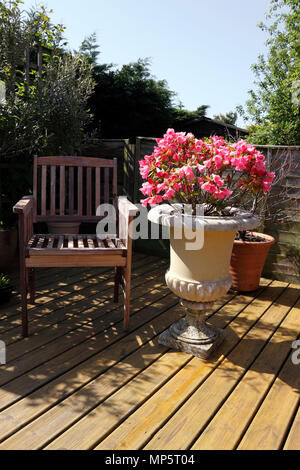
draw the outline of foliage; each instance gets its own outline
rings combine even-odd
[[[295,172],[299,165],[291,150],[286,150],[282,151],[279,149],[268,156],[268,171],[274,173],[275,177],[273,182],[272,191],[265,194],[257,194],[255,198],[245,198],[243,202],[243,208],[248,209],[252,209],[259,218],[261,228],[267,227],[275,227],[279,228],[280,224],[285,224],[293,222],[298,212],[297,205],[297,200],[295,197],[294,188],[287,184],[287,177]]]
[[[173,108],[172,115],[173,115],[173,119],[171,123],[171,125],[177,129],[180,129],[180,126],[184,124],[188,121],[197,119],[206,116],[208,108],[211,106],[207,105],[201,105],[194,111],[189,111],[185,109],[181,106],[178,108]]]
[[[94,32],[89,36],[85,38],[80,47],[79,52],[82,55],[86,56],[91,64],[93,64],[93,66],[96,66],[98,56],[100,53],[98,43],[97,45],[96,33]]]
[[[241,107],[237,108],[244,119],[249,121],[250,141],[256,144],[285,145],[300,145],[300,42],[299,38],[300,24],[299,0],[271,0],[270,12],[267,16],[268,24],[261,23],[259,27],[268,33],[269,37],[266,43],[268,50],[267,56],[260,55],[257,64],[252,66],[256,79],[255,83],[256,89],[250,91],[250,98],[246,104],[246,110]]]
[[[236,125],[238,116],[238,113],[233,111],[231,112],[227,112],[224,116],[224,114],[215,115],[214,118],[214,119],[226,124],[235,125]]]
[[[1,289],[8,287],[9,283],[9,279],[2,273],[0,273],[0,289],[3,288]]]
[[[199,140],[195,138],[193,134],[175,133],[174,129],[169,129],[162,139],[158,139],[153,154],[144,158],[140,163],[140,175],[147,181],[142,185],[141,192],[148,197],[142,202],[145,206],[158,204],[164,201],[177,201],[184,204],[191,204],[195,214],[197,205],[204,204],[206,216],[222,212],[229,204],[239,205],[242,198],[247,194],[251,194],[254,198],[259,194],[265,194],[269,192],[275,175],[266,170],[265,157],[252,146],[243,141],[229,145],[222,137],[216,136]]]
[[[67,53],[62,53],[64,27],[60,25],[52,25],[47,10],[43,7],[25,14],[20,10],[20,0],[11,1],[0,1],[0,11],[2,19],[0,26],[0,34],[2,38],[0,52],[0,80],[6,84],[6,100],[1,104],[0,125],[0,150],[1,158],[16,157],[29,154],[53,151],[58,154],[70,152],[70,147],[74,150],[82,135],[82,129],[89,117],[85,108],[87,100],[92,91],[91,67],[83,57],[73,56]],[[41,75],[34,67],[29,70],[29,80],[26,71],[26,50],[31,56],[36,54],[38,46],[43,48],[43,71]]]
[[[92,78],[92,67],[82,55],[74,55],[66,54],[56,58],[56,60],[51,62],[45,66],[43,85],[40,90],[39,94],[42,105],[39,111],[43,118],[43,124],[47,132],[47,144],[44,153],[53,154],[65,155],[75,154],[81,143],[84,135],[84,126],[88,123],[90,116],[89,111],[86,107],[88,98],[92,93],[94,85]]]
[[[168,89],[167,83],[163,80],[157,80],[150,74],[150,63],[148,59],[139,59],[138,61],[125,65],[119,70],[113,68],[112,63],[94,67],[94,77],[97,83],[94,94],[89,103],[94,116],[93,128],[101,128],[101,138],[130,138],[135,139],[137,135],[146,136],[159,136],[172,120],[172,101],[175,94]]]
[[[161,135],[165,129],[171,126],[178,127],[184,122],[206,115],[208,105],[199,106],[196,111],[185,110],[181,104],[177,107],[172,104],[176,93],[169,90],[165,80],[157,80],[150,74],[150,59],[140,59],[136,62],[125,65],[120,69],[116,69],[113,64],[98,64],[98,57],[100,53],[95,32],[82,41],[79,51],[85,55],[94,67],[94,78],[97,83],[95,93],[90,100],[90,104],[94,119],[91,129],[98,130],[103,138],[111,138],[130,137],[134,140],[136,136],[152,136]]]
[[[1,39],[0,50],[0,80],[2,84],[2,94],[0,102],[0,154],[1,162],[10,165],[0,181],[0,218],[4,218],[4,207],[1,199],[3,194],[13,203],[26,191],[32,177],[31,161],[34,154],[76,154],[76,150],[84,135],[84,128],[91,117],[87,107],[87,101],[93,89],[92,66],[84,56],[67,53],[64,49],[66,44],[63,38],[64,26],[51,24],[49,13],[44,7],[36,8],[26,13],[21,10],[22,1],[18,0],[0,1],[0,35]],[[38,67],[38,50],[42,51],[42,67]],[[24,164],[24,170],[20,170],[20,164]],[[31,175],[28,182],[27,172]],[[14,164],[18,169],[14,171]]]

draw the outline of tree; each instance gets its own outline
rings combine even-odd
[[[79,52],[80,53],[86,56],[91,63],[95,66],[96,66],[98,56],[100,53],[99,47],[97,43],[97,39],[95,31],[94,33],[84,39],[80,47]]]
[[[18,0],[0,1],[0,81],[1,85],[0,108],[0,161],[8,166],[6,172],[1,172],[0,185],[0,219],[4,219],[3,212],[2,195],[6,194],[6,199],[13,203],[31,187],[32,169],[31,165],[34,154],[44,155],[51,154],[59,155],[68,154],[75,154],[84,136],[84,129],[90,118],[90,113],[87,107],[87,101],[93,89],[92,68],[87,58],[81,55],[73,55],[65,50],[66,43],[63,38],[64,26],[51,24],[49,13],[45,8],[33,9],[27,14],[20,9],[22,2]],[[16,171],[12,164],[17,164],[20,170]],[[7,213],[11,213],[10,206]]]
[[[27,15],[20,10],[21,0],[16,0],[10,1],[0,1],[0,14],[1,18],[0,29],[1,42],[0,51],[0,81],[5,84],[5,96],[0,105],[0,154],[2,159],[23,157],[52,151],[57,154],[74,152],[83,135],[83,129],[89,118],[89,113],[87,109],[87,100],[93,90],[92,68],[84,56],[73,56],[64,50],[65,43],[63,39],[64,26],[52,24],[47,10],[43,7],[31,10]],[[43,68],[39,70],[28,66],[35,57],[40,47],[43,52]]]
[[[238,113],[233,111],[231,112],[227,112],[224,116],[224,114],[215,115],[214,118],[214,119],[226,124],[235,125],[236,125],[238,116]]]
[[[271,6],[267,18],[269,24],[262,23],[258,26],[269,34],[266,44],[268,48],[267,56],[260,55],[257,64],[252,66],[256,79],[256,90],[250,90],[250,98],[246,103],[246,109],[239,107],[238,109],[243,118],[249,122],[250,141],[256,144],[300,145],[300,60],[299,47],[300,13],[299,0],[271,0]]]
[[[184,109],[181,104],[178,108],[174,108],[173,111],[173,119],[172,126],[179,129],[181,124],[183,124],[190,120],[192,120],[200,118],[206,116],[208,108],[211,106],[207,105],[202,105],[198,107],[195,111],[189,111],[185,109]]]
[[[124,65],[121,69],[117,69],[111,64],[98,65],[94,67],[94,77],[97,83],[94,93],[90,100],[91,111],[94,115],[93,128],[100,128],[102,138],[129,138],[134,139],[138,136],[158,136],[163,134],[172,121],[172,101],[175,94],[169,90],[165,80],[157,80],[151,75],[149,59],[139,59],[138,61]]]

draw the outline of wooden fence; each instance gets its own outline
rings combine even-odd
[[[264,275],[272,278],[295,283],[300,284],[300,147],[266,146],[257,146],[266,156],[270,165],[274,158],[280,158],[283,162],[286,157],[291,158],[294,162],[296,167],[289,173],[285,177],[281,184],[273,187],[272,192],[275,197],[273,198],[275,211],[277,210],[276,201],[276,195],[281,192],[286,195],[285,201],[280,205],[282,209],[283,215],[289,216],[287,221],[282,223],[265,223],[264,232],[275,237],[276,243],[271,249],[265,266]]]
[[[293,172],[289,174],[281,184],[282,188],[288,188],[289,199],[284,210],[290,213],[291,205],[295,213],[289,223],[265,225],[264,232],[275,236],[276,242],[269,255],[265,268],[264,275],[268,277],[300,284],[300,151],[300,147],[260,146],[256,147],[266,155],[269,163],[279,151],[284,159],[287,151],[299,165]],[[156,144],[156,138],[137,137],[135,145],[130,144],[128,139],[112,139],[96,140],[81,148],[81,155],[98,157],[113,158],[118,158],[118,194],[127,194],[131,200],[137,203],[143,198],[139,190],[142,184],[142,179],[139,173],[139,162],[146,154],[151,154]],[[164,240],[138,240],[135,244],[136,249],[167,257],[169,253],[169,243]],[[7,177],[3,164],[0,173],[0,180]],[[272,191],[277,191],[281,189],[276,187]]]

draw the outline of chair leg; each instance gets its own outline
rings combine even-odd
[[[125,266],[125,271],[123,280],[124,288],[124,330],[127,331],[129,330],[130,312],[130,308],[131,288],[131,266],[127,266],[126,268]]]
[[[114,294],[114,302],[117,303],[119,302],[119,288],[121,280],[121,269],[120,267],[116,267],[115,272],[115,277]]]
[[[28,322],[27,301],[27,275],[25,266],[21,265],[20,270],[20,287],[21,297],[22,319],[22,332],[23,338],[27,338],[28,336]]]
[[[35,271],[33,268],[29,270],[28,276],[29,286],[30,302],[31,304],[35,304]]]

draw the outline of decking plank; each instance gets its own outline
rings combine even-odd
[[[75,284],[70,288],[66,288],[64,291],[60,291],[60,296],[51,300],[43,297],[40,303],[39,301],[37,306],[30,311],[31,325],[31,333],[33,334],[40,330],[49,326],[57,323],[56,313],[61,317],[65,314],[71,314],[76,306],[79,311],[82,309],[83,311],[92,304],[98,302],[104,302],[112,298],[113,281],[111,277],[111,269],[98,276],[95,276],[81,283]],[[2,334],[3,340],[5,340],[7,345],[20,340],[20,315],[17,315],[15,319],[9,322],[10,328],[7,328],[6,333]],[[148,266],[139,266],[136,270],[132,280],[138,279],[138,276],[144,276],[149,279],[158,274],[159,270],[158,265],[153,264],[153,270]],[[163,267],[162,262],[159,267]]]
[[[298,286],[262,279],[260,291],[246,295],[229,294],[215,303],[215,311],[209,321],[227,331],[226,340],[208,362],[159,346],[157,336],[185,312],[178,305],[178,300],[165,286],[164,275],[168,262],[144,255],[137,255],[133,268],[132,321],[129,332],[124,332],[122,324],[122,304],[114,304],[112,300],[113,286],[112,270],[98,268],[60,269],[37,269],[37,304],[29,309],[34,334],[27,341],[19,339],[20,329],[18,297],[1,310],[0,333],[8,343],[8,365],[0,369],[0,449],[121,449],[132,450],[142,448],[146,450],[183,449],[299,449],[300,429],[299,394],[300,387],[298,369],[289,356],[290,348],[299,331],[300,290]],[[88,250],[92,239],[83,242],[83,249]]]
[[[109,369],[117,364],[131,353],[139,349],[172,322],[173,314],[171,310],[167,316],[165,313],[174,303],[174,298],[171,303],[166,301],[155,304],[152,308],[152,315],[155,310],[161,313],[160,315],[139,328],[139,329],[128,335],[122,334],[123,338],[109,348],[98,352],[94,351],[94,355],[81,364],[75,365],[74,369],[68,371],[62,376],[40,388],[27,399],[23,399],[14,406],[0,413],[0,440],[19,426],[25,415],[27,420],[40,415],[42,410],[46,412],[49,407],[54,405],[70,395],[75,391]],[[147,308],[141,311],[142,316],[148,316],[150,312]],[[5,440],[0,447],[3,449],[10,444]],[[88,398],[85,394],[83,390],[82,396]],[[8,420],[7,417],[11,415],[12,419]]]
[[[34,347],[27,349],[25,358],[21,357],[14,361],[9,361],[9,366],[0,374],[1,386],[16,379],[26,373],[35,374],[35,369],[42,362],[46,363],[61,354],[76,346],[81,341],[86,341],[96,335],[100,335],[107,327],[105,324],[105,313],[112,312],[112,307],[105,305],[105,312],[97,312],[98,309],[88,313],[90,318],[75,325],[70,321],[63,324],[59,329],[55,329],[52,334],[47,334],[46,329],[43,335],[36,336],[37,341],[34,341]],[[110,325],[121,323],[122,319],[122,309],[115,306],[114,313],[110,320]],[[143,308],[151,303],[139,298],[141,296],[142,288],[136,294],[136,308]],[[154,302],[166,295],[165,290],[161,292],[156,288],[156,294],[152,301]],[[43,347],[41,358],[37,353],[37,348],[39,345]],[[3,395],[0,391],[0,403],[4,399]],[[67,335],[69,340],[63,341],[63,337]],[[27,390],[24,385],[24,392]],[[13,385],[16,386],[16,381]]]
[[[86,297],[88,293],[87,290],[91,288],[91,286],[97,286],[98,282],[102,280],[106,280],[111,283],[113,282],[112,277],[112,268],[95,268],[98,274],[87,275],[78,274],[68,283],[67,279],[61,272],[60,277],[62,280],[60,287],[56,285],[56,290],[52,290],[51,281],[47,283],[50,285],[49,292],[37,297],[34,305],[28,305],[28,309],[31,318],[37,316],[44,316],[45,312],[43,308],[49,308],[50,313],[58,309],[57,305],[62,301],[70,300],[69,303],[73,302],[72,295],[77,294],[81,292]],[[17,308],[13,307],[11,314],[6,317],[4,317],[0,324],[0,332],[4,331],[8,332],[10,328],[14,328],[21,324],[20,314],[21,310],[20,306]],[[133,278],[137,274],[141,265],[145,264],[145,260],[143,259],[133,263],[135,270],[133,274]],[[159,264],[154,263],[154,270]],[[146,261],[151,263],[151,259]],[[66,283],[62,281],[66,279]]]
[[[293,422],[283,449],[286,450],[300,450],[300,407],[299,405],[297,413]]]
[[[32,334],[27,342],[19,341],[20,334],[19,323],[12,329],[2,335],[8,347],[10,361],[23,355],[35,342],[38,335],[48,332],[54,327],[59,326],[66,321],[73,321],[74,325],[78,325],[78,323],[84,323],[88,320],[94,319],[94,313],[98,306],[104,306],[114,308],[118,304],[114,304],[112,300],[112,292],[113,286],[111,282],[104,280],[97,285],[101,288],[101,292],[98,291],[97,286],[87,289],[83,292],[69,296],[63,303],[56,305],[56,309],[52,310],[50,304],[40,307],[40,316],[37,311],[33,316],[32,314],[31,327]],[[145,270],[139,276],[134,278],[133,286],[137,288],[151,281],[159,282],[159,286],[163,284],[163,278],[158,269],[149,271]]]
[[[258,410],[282,365],[289,354],[291,345],[297,336],[297,330],[299,322],[300,306],[299,300],[297,305],[291,310],[262,352],[217,414],[203,432],[200,437],[193,446],[191,450],[230,450],[235,449],[248,426]]]
[[[284,443],[292,419],[299,405],[300,375],[298,370],[300,366],[293,364],[290,355],[283,368],[257,413],[238,447],[238,450],[277,450],[281,448]],[[298,441],[298,450],[300,447]]]
[[[220,408],[229,395],[234,389],[269,339],[289,310],[289,301],[295,302],[299,295],[299,290],[292,289],[291,291],[286,290],[282,293],[277,302],[268,301],[259,319],[243,338],[243,341],[239,343],[222,363],[175,415],[152,441],[151,446],[157,444],[159,438],[159,446],[163,449],[185,449],[190,447]],[[274,281],[273,286],[283,286],[287,284]],[[252,306],[256,308],[254,300]],[[241,321],[241,315],[237,318]],[[180,427],[180,433],[177,432]]]
[[[105,310],[99,318],[84,324],[80,324],[77,329],[70,331],[64,339],[59,338],[50,342],[43,348],[41,348],[38,356],[34,351],[25,355],[25,359],[17,360],[10,369],[10,367],[0,372],[0,379],[3,385],[10,382],[9,389],[14,389],[14,394],[0,390],[0,409],[13,403],[23,394],[27,394],[31,392],[36,388],[46,383],[53,377],[75,366],[80,362],[101,351],[110,345],[120,340],[125,334],[122,328],[122,307],[118,306],[113,310],[111,306],[106,306]],[[145,310],[145,321],[149,320],[149,315],[153,314],[153,308],[151,308],[152,300],[146,302],[141,292],[144,287],[139,292],[137,289],[135,304],[132,309],[132,315],[136,315],[143,324],[143,317],[137,313],[142,309]],[[170,294],[165,301],[164,298],[168,293],[164,286],[160,292],[159,289],[153,297],[153,302],[157,305],[174,301]],[[109,326],[113,326],[115,322],[115,327],[108,330]],[[31,379],[36,376],[35,380]]]
[[[224,372],[219,373],[226,367],[222,363],[228,363],[229,359],[223,359],[234,348],[239,341],[249,330],[251,326],[265,311],[272,303],[270,296],[276,297],[280,291],[276,290],[276,285],[282,290],[286,284],[274,282],[275,286],[265,289],[267,301],[259,298],[247,307],[243,311],[236,319],[231,322],[226,341],[219,349],[217,359],[209,361],[210,367],[206,366],[202,374],[199,374],[191,397],[184,392],[184,388],[179,382],[172,384],[171,382],[144,405],[127,421],[120,425],[97,449],[139,449],[143,447],[148,450],[147,442],[159,429],[159,446],[153,442],[154,449],[186,449],[199,428],[199,422],[208,414],[209,400],[223,392]],[[237,363],[235,375],[233,365],[230,370],[230,378],[235,381],[242,368]],[[198,397],[197,388],[203,392],[204,397]],[[162,427],[173,414],[174,416],[162,430]],[[222,312],[215,318],[223,320]],[[177,394],[177,390],[183,388],[183,392]],[[238,350],[237,346],[229,357]],[[241,325],[241,315],[245,319]],[[211,384],[215,394],[211,394]],[[180,377],[180,373],[176,377],[177,381]],[[205,402],[201,407],[201,399]],[[187,377],[182,383],[188,382]],[[198,358],[193,361],[197,364]],[[245,353],[245,361],[248,355]],[[259,301],[261,308],[258,307]],[[131,426],[134,421],[135,425]],[[225,379],[227,375],[225,371]]]

